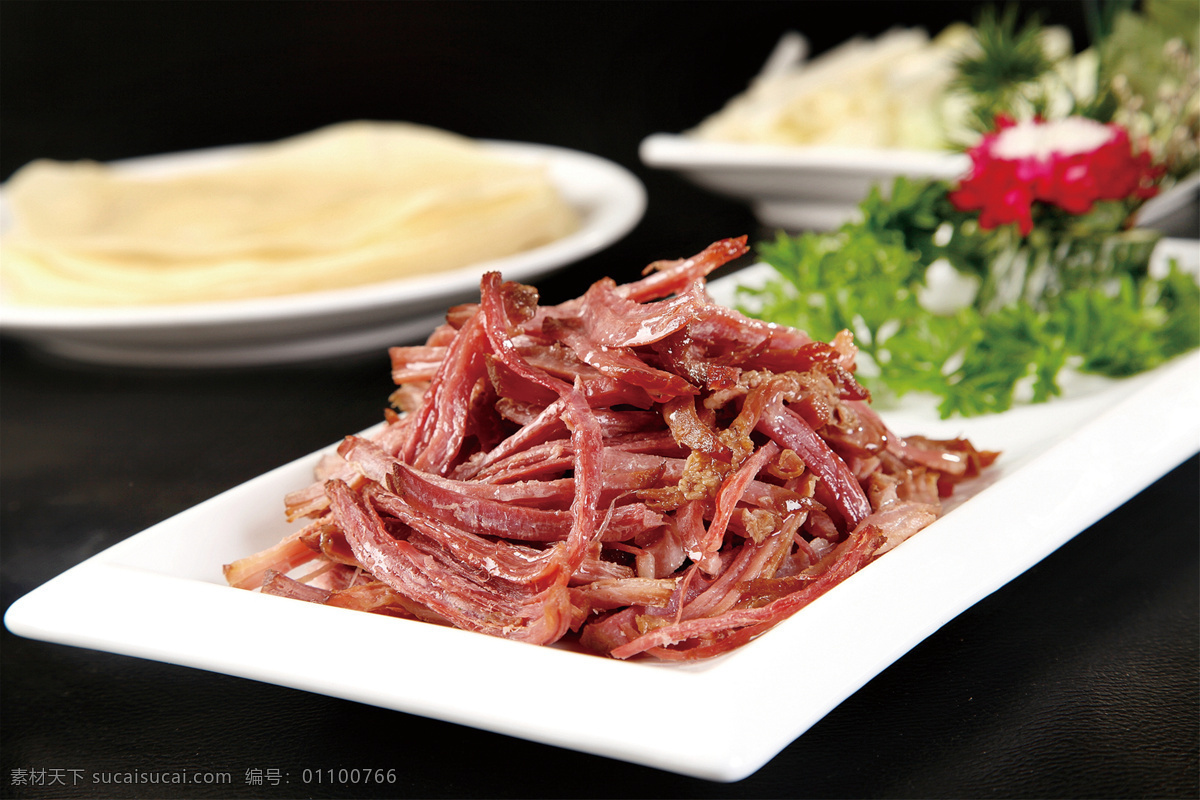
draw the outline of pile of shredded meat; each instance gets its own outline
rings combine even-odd
[[[541,307],[535,288],[485,275],[479,303],[453,308],[425,345],[390,350],[396,389],[383,426],[369,437],[350,436],[319,466],[314,484],[285,498],[288,517],[310,520],[278,545],[224,567],[230,585],[323,604],[433,622],[538,644],[577,636],[582,647],[618,658],[699,659],[721,654],[750,641],[934,520],[956,483],[976,475],[996,457],[963,441],[895,436],[868,406],[869,395],[853,376],[856,350],[849,332],[823,344],[794,329],[760,322],[714,302],[706,295],[705,276],[747,251],[744,237],[715,243],[691,259],[653,263],[639,281],[624,285],[601,279],[576,300]]]

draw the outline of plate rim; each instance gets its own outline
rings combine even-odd
[[[645,165],[656,168],[695,171],[717,169],[765,169],[833,170],[867,174],[885,173],[890,174],[919,172],[948,177],[964,174],[970,163],[969,157],[958,153],[926,150],[832,146],[795,146],[749,143],[709,141],[684,134],[654,133],[644,138],[639,147],[639,155]]]

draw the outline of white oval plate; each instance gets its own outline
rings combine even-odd
[[[581,229],[567,237],[523,253],[425,277],[410,278],[338,290],[232,301],[138,307],[84,308],[19,306],[0,299],[0,333],[29,341],[55,355],[88,362],[157,367],[197,367],[238,366],[305,361],[360,354],[411,341],[430,333],[450,306],[477,299],[480,278],[487,271],[501,271],[506,279],[529,282],[604,249],[631,231],[645,212],[645,188],[631,172],[612,162],[586,153],[551,146],[489,141],[485,145],[511,158],[548,164],[551,180],[583,217]],[[131,159],[116,163],[120,168],[145,174],[170,174],[216,166],[237,157],[241,146]]]
[[[766,226],[794,230],[831,230],[852,217],[873,185],[889,185],[898,175],[950,179],[965,174],[971,163],[965,154],[909,150],[826,147],[793,147],[704,141],[687,135],[655,133],[642,141],[639,154],[646,166],[676,171],[695,184],[714,192],[750,203],[760,221]]]

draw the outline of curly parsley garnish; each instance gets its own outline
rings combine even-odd
[[[1010,408],[1019,394],[1039,403],[1061,393],[1059,382],[1064,368],[1116,378],[1146,371],[1200,344],[1200,286],[1173,263],[1165,276],[1151,276],[1146,263],[1155,238],[1139,230],[1047,245],[1055,274],[1040,293],[1019,292],[1019,298],[998,308],[982,309],[979,301],[1006,252],[1037,247],[980,230],[974,216],[956,210],[946,199],[946,183],[898,179],[887,198],[876,189],[861,206],[862,218],[828,234],[783,235],[758,246],[759,256],[779,273],[762,289],[738,289],[743,312],[803,329],[816,338],[829,340],[844,328],[853,332],[862,357],[861,379],[880,400],[920,391],[938,396],[941,416],[990,414]],[[973,297],[950,308],[934,306],[929,298],[929,282],[939,273],[973,289]]]

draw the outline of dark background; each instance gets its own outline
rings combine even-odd
[[[182,796],[641,797],[1196,797],[1199,792],[1198,579],[1197,459],[1193,459],[915,648],[750,778],[734,786],[713,784],[357,704],[184,668],[19,639],[3,631],[0,797],[164,796],[163,787],[21,787],[11,781],[16,769],[232,771],[232,787],[186,787]],[[687,129],[745,87],[785,30],[800,29],[819,52],[856,34],[921,23],[934,33],[949,21],[974,19],[979,3],[368,2],[32,2],[0,1],[0,177],[35,157],[111,159],[278,138],[350,118],[405,119],[480,137],[537,142],[594,152],[632,169],[648,187],[649,207],[643,224],[616,246],[538,284],[548,301],[574,296],[602,274],[627,281],[652,259],[689,255],[719,237],[761,232],[747,209],[640,166],[636,146],[647,133]],[[0,557],[4,606],[77,562],[195,503],[379,420],[390,388],[385,354],[331,365],[209,372],[113,370],[58,363],[8,340],[0,341]],[[252,787],[241,781],[247,769],[322,770],[361,765],[399,770],[400,782],[382,791],[369,786]],[[586,687],[563,703],[566,714],[598,700],[630,703],[630,725],[653,725],[636,687]],[[1082,2],[1025,4],[1069,28],[1086,40]],[[731,702],[769,677],[748,675],[719,702]],[[662,713],[693,698],[653,698]],[[370,657],[366,643],[331,641],[314,647],[360,647]],[[1134,454],[1112,453],[1114,470]]]
[[[745,207],[692,189],[671,175],[641,168],[637,144],[650,132],[679,132],[698,123],[747,86],[786,29],[804,31],[815,54],[859,34],[876,35],[894,26],[922,25],[932,34],[954,21],[972,21],[984,4],[971,2],[576,2],[32,2],[5,0],[0,5],[0,103],[0,176],[37,157],[111,159],[279,138],[340,121],[359,118],[412,120],[471,136],[558,145],[601,155],[635,171],[647,186],[651,203],[643,225],[605,260],[601,274],[617,262],[622,280],[656,258],[689,255],[715,239],[754,232],[755,221]],[[1031,5],[1047,22],[1068,26],[1082,44],[1087,38],[1083,1]],[[580,281],[574,277],[562,296],[574,296]]]

